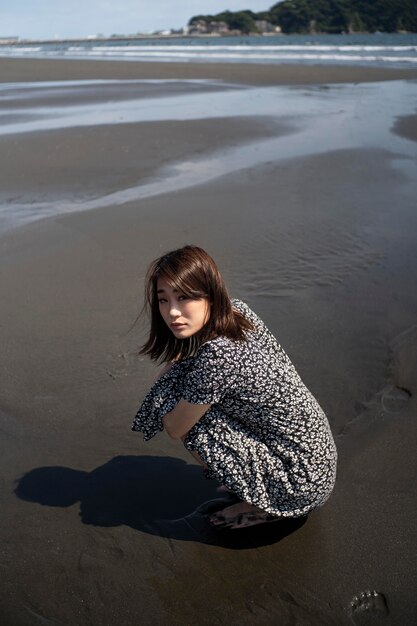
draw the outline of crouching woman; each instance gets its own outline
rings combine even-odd
[[[134,420],[133,430],[142,431],[146,441],[163,428],[173,439],[178,439],[205,469],[208,476],[236,495],[236,502],[211,515],[209,522],[215,526],[236,529],[290,517],[301,517],[320,506],[328,499],[335,482],[337,453],[327,418],[317,401],[304,384],[286,353],[258,316],[242,300],[230,299],[223,280],[213,259],[200,247],[186,246],[161,256],[152,263],[147,273],[145,299],[150,316],[150,334],[140,353],[166,365],[145,399]]]

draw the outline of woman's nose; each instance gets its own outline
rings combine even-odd
[[[170,317],[175,318],[179,316],[180,316],[180,312],[176,306],[172,305],[170,308],[169,313]]]

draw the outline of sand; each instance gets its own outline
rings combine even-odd
[[[264,164],[234,172],[205,184],[115,206],[57,216],[0,234],[0,322],[1,344],[0,455],[2,575],[0,611],[5,626],[44,624],[86,625],[145,624],[293,624],[309,626],[360,624],[411,624],[416,622],[415,523],[417,328],[415,185],[396,164],[397,155],[377,146],[367,149],[345,149]],[[161,252],[190,242],[203,246],[216,258],[233,295],[246,300],[267,322],[328,414],[339,450],[338,482],[330,501],[298,528],[261,527],[247,535],[224,536],[207,529],[194,509],[215,496],[215,488],[180,446],[162,434],[146,444],[130,430],[131,419],[154,374],[153,366],[135,354],[145,332],[141,322],[132,327],[141,305],[143,276],[148,262]],[[163,157],[169,162],[291,131],[267,118],[239,119],[194,121],[103,126],[1,137],[1,197],[80,195],[96,190],[107,192],[153,176]],[[9,60],[0,62],[2,80],[37,80],[96,77],[172,76],[172,65]],[[393,78],[393,72],[344,68],[251,68],[186,65],[182,72],[249,83],[299,80],[305,83]],[[393,129],[415,138],[415,117]],[[56,145],[65,145],[57,160],[51,157]],[[103,169],[94,161],[96,154],[104,154]]]
[[[417,141],[417,115],[410,116],[404,116],[398,119],[396,123],[392,130],[401,136],[414,141]]]
[[[415,79],[417,73],[415,69],[397,69],[350,66],[322,66],[318,65],[306,66],[294,64],[253,65],[234,63],[218,63],[138,62],[100,60],[87,60],[83,61],[64,59],[25,59],[1,58],[0,63],[1,78],[3,82],[100,79],[173,79],[220,79],[233,83],[254,85],[301,84],[369,82],[384,80]]]

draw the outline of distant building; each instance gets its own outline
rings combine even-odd
[[[204,20],[197,20],[191,24],[188,28],[188,35],[222,35],[231,34],[227,23],[223,21],[214,21],[208,22]]]
[[[0,45],[5,44],[11,44],[16,43],[19,39],[19,37],[17,36],[0,36]]]
[[[204,20],[195,20],[188,28],[188,34],[192,35],[199,34],[207,34],[207,22]]]
[[[229,32],[229,28],[227,23],[223,21],[213,21],[208,24],[210,34],[218,34],[220,35],[225,34]]]

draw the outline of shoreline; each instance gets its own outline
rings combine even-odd
[[[288,36],[305,36],[307,33],[290,32],[292,33],[269,32],[244,34],[231,31],[220,35],[216,33],[204,33],[200,34],[196,33],[191,35],[182,33],[172,33],[167,35],[157,34],[142,34],[108,37],[49,39],[42,40],[30,39],[13,39],[8,43],[0,42],[0,51],[2,46],[13,46],[39,44],[85,43],[109,43],[117,41],[153,40],[157,41],[164,40],[178,39],[191,40],[226,38],[260,38],[281,37],[285,39]],[[378,31],[378,33],[393,35],[413,35],[417,32],[400,30],[398,31]],[[307,34],[322,36],[346,35],[348,33],[330,33],[317,31],[317,32]],[[348,34],[352,36],[373,35],[377,33],[371,31],[356,31]]]
[[[36,86],[36,82],[23,89],[10,84],[4,87],[4,100],[0,101],[3,123],[0,133],[2,149],[0,183],[0,230],[50,216],[137,201],[152,196],[176,192],[242,170],[246,170],[273,161],[284,163],[289,159],[329,152],[343,148],[365,148],[375,145],[412,157],[414,149],[401,139],[412,138],[415,125],[411,100],[415,93],[413,83],[405,81],[332,85],[258,87],[175,79],[165,83],[132,81],[96,81]],[[373,113],[380,102],[387,102],[377,117]],[[346,134],[344,128],[350,124],[354,133]]]

